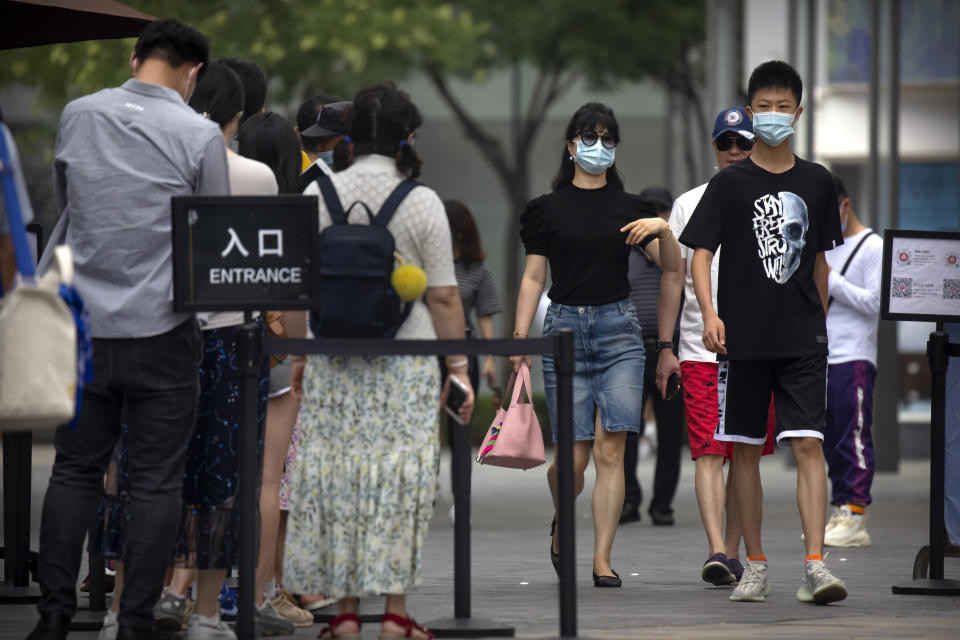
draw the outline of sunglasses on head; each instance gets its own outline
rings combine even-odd
[[[584,145],[589,146],[595,145],[598,139],[601,140],[603,146],[608,149],[613,149],[617,146],[618,142],[611,134],[607,133],[600,136],[594,130],[585,130],[580,133],[580,138]]]
[[[734,143],[743,151],[748,151],[752,149],[754,143],[753,140],[745,138],[737,134],[719,136],[715,141],[717,149],[722,152],[728,151],[732,147]]]

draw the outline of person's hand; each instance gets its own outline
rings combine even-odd
[[[669,228],[668,224],[661,217],[652,217],[648,218],[641,218],[630,223],[619,230],[627,233],[626,244],[633,245],[638,244],[648,236],[658,237],[664,234]]]
[[[291,375],[290,379],[291,387],[291,391],[294,397],[298,402],[302,400],[302,390],[303,376],[305,365],[305,359],[291,359]]]
[[[488,356],[485,361],[481,371],[481,377],[485,379],[491,388],[495,388],[497,379],[495,364],[493,356]]]
[[[512,365],[515,372],[518,371],[521,365],[526,364],[529,368],[532,364],[531,357],[528,355],[516,355],[508,357]]]
[[[475,395],[467,371],[463,371],[451,372],[443,387],[441,395],[441,409],[446,406],[451,383],[449,377],[455,377],[467,387],[468,391],[467,397],[465,401],[461,406],[458,412],[459,417],[464,425],[469,425],[475,405]]]
[[[667,386],[669,378],[672,374],[676,374],[679,380],[682,375],[679,361],[672,349],[662,349],[659,353],[658,363],[656,369],[656,384],[662,398],[666,399],[667,395]]]
[[[715,313],[712,316],[704,317],[704,330],[702,340],[703,344],[709,351],[720,354],[726,354],[727,352],[725,345],[725,326],[722,320]]]

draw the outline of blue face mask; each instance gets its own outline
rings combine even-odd
[[[331,168],[333,167],[334,157],[334,152],[331,148],[331,150],[321,151],[317,153],[318,159],[322,160]]]
[[[607,170],[614,163],[615,155],[615,149],[608,149],[603,146],[602,142],[599,138],[593,146],[585,146],[581,140],[576,141],[577,149],[577,153],[574,159],[583,169],[589,173],[596,175],[600,174]]]
[[[770,146],[777,147],[789,137],[794,134],[793,123],[796,113],[769,112],[753,113],[753,132]]]

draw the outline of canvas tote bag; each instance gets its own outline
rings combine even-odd
[[[72,289],[73,269],[72,254],[68,246],[56,247],[51,265],[42,278],[36,280],[25,228],[23,223],[5,136],[0,131],[0,156],[3,191],[16,257],[19,282],[11,292],[0,299],[0,431],[52,428],[72,420],[77,406],[78,360],[77,316],[64,299],[64,295],[76,295]]]
[[[542,432],[532,402],[532,389],[529,369],[526,364],[522,364],[517,372],[512,375],[507,388],[514,387],[510,403],[507,409],[499,408],[481,446],[478,463],[525,470],[545,463],[545,455]],[[526,389],[527,403],[520,403],[523,389]]]

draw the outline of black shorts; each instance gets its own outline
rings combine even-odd
[[[785,440],[794,437],[815,437],[822,441],[825,421],[827,361],[826,353],[777,359],[723,361],[719,363],[718,386],[719,421],[715,435],[717,440],[763,445],[767,438],[767,415],[771,391],[773,395],[776,415],[776,438],[779,446],[789,446]]]

